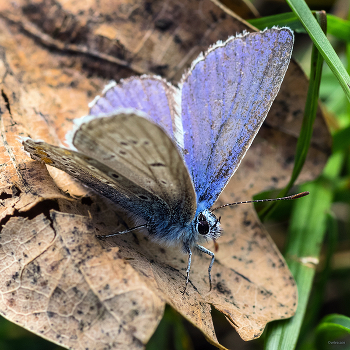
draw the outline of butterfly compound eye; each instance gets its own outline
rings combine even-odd
[[[209,232],[209,228],[210,230],[209,224],[205,217],[202,215],[200,215],[198,219],[197,229],[199,233],[199,234],[203,235],[207,235]]]
[[[205,235],[208,234],[209,230],[209,226],[208,222],[204,221],[203,222],[199,222],[198,225],[198,231],[201,235]]]

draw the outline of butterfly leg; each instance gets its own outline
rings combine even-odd
[[[190,271],[191,263],[192,252],[189,246],[185,246],[185,248],[188,254],[189,254],[188,259],[188,264],[186,272],[187,276],[186,277],[186,282],[185,287],[182,293],[183,294],[185,293],[187,286],[189,282],[189,275]]]
[[[212,288],[211,275],[211,271],[215,258],[215,257],[214,253],[204,247],[197,244],[196,247],[198,250],[211,256],[212,259],[211,260],[208,270],[209,279],[210,287],[210,291]]]

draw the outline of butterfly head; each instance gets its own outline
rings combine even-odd
[[[221,236],[220,235],[221,233],[220,218],[218,219],[213,213],[206,209],[199,213],[195,219],[195,229],[198,235],[198,237],[202,237],[206,239],[207,240],[211,240],[216,239]]]

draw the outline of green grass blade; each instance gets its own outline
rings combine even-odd
[[[310,299],[308,304],[306,314],[301,329],[298,341],[298,344],[307,344],[310,339],[308,339],[308,335],[313,333],[314,326],[317,322],[317,318],[323,303],[328,282],[332,272],[332,258],[336,250],[338,241],[338,231],[339,231],[337,219],[331,212],[327,216],[327,235],[325,245],[327,248],[325,257],[323,270],[318,273],[318,279],[314,284]]]
[[[268,325],[265,341],[265,349],[270,350],[280,349],[287,350],[291,350],[295,348],[307,305],[319,256],[321,246],[327,226],[327,216],[331,206],[333,197],[332,181],[336,178],[340,172],[344,158],[343,153],[339,153],[332,156],[329,160],[322,176],[314,182],[302,186],[301,190],[310,192],[310,195],[295,203],[293,211],[289,233],[289,240],[286,250],[286,260],[291,271],[297,283],[299,296],[297,312],[295,316],[287,320],[275,322]]]
[[[249,20],[247,21],[254,26],[262,30],[268,27],[270,28],[276,25],[281,26],[287,26],[299,33],[307,33],[301,22],[297,16],[292,12],[275,15]],[[327,32],[337,38],[346,42],[350,42],[350,21],[342,19],[331,14],[327,14]],[[316,11],[311,11],[315,15]]]
[[[350,77],[330,43],[326,37],[314,16],[304,0],[286,0],[292,10],[298,17],[302,23],[308,33],[314,44],[320,52],[335,76],[336,76],[346,95],[350,102]]]
[[[329,348],[329,343],[336,340],[340,342],[342,338],[350,334],[350,318],[343,315],[331,314],[333,315],[328,315],[322,319],[316,330],[316,337],[315,341],[316,345],[316,349],[325,350]],[[344,344],[340,343],[339,345],[345,345],[346,343],[345,341]]]
[[[331,314],[329,315],[325,316],[322,320],[319,326],[322,326],[323,323],[329,323],[336,324],[345,328],[350,335],[350,318],[344,315],[335,314]]]
[[[294,184],[301,171],[306,159],[310,144],[313,130],[313,126],[317,111],[318,103],[318,99],[322,72],[323,58],[315,46],[313,45],[311,61],[311,67],[309,85],[301,130],[297,143],[295,158],[295,162],[291,178],[288,184],[278,195],[278,197],[285,197]],[[276,202],[271,202],[270,205],[268,205],[258,213],[262,221],[266,220],[278,203]],[[322,12],[320,15],[320,22],[323,15]],[[323,27],[326,27],[325,23]]]
[[[318,105],[318,99],[322,72],[323,58],[317,48],[313,45],[312,53],[310,77],[309,87],[307,97],[303,121],[296,149],[296,161],[294,165],[292,176],[287,189],[288,191],[292,186],[299,175],[305,162],[310,144],[313,130],[313,125],[316,117]],[[326,20],[323,15],[321,13],[316,14],[320,22]],[[326,22],[322,26],[326,32]]]
[[[348,42],[350,42],[350,21],[341,19],[341,18],[335,16],[330,14],[327,14],[327,19],[328,33],[336,37],[341,40]]]
[[[287,12],[289,13],[286,13],[264,17],[248,20],[249,23],[259,29],[262,30],[268,27],[270,28],[277,25],[280,26],[287,26],[289,27],[293,30],[297,32],[306,32],[302,24],[297,16],[292,12]]]

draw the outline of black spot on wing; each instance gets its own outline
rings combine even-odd
[[[158,162],[150,164],[149,163],[150,166],[155,167],[166,167],[166,165],[162,163]]]

